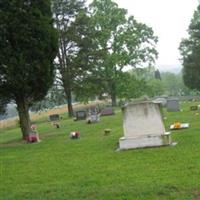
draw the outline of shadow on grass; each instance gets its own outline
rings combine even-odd
[[[14,139],[6,142],[0,143],[0,147],[15,147],[26,144],[31,144],[26,141],[20,138],[17,139]],[[40,137],[41,141],[47,139],[47,138],[51,138],[56,137],[63,136],[63,134],[53,133],[43,133]]]
[[[26,141],[21,139],[22,138],[18,139],[20,138],[16,139],[15,139],[2,143],[0,143],[0,147],[14,147],[28,143]]]
[[[200,200],[200,191],[195,191],[193,194],[195,200]]]

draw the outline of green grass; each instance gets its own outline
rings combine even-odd
[[[167,117],[165,122],[167,130],[171,123],[177,121],[190,123],[191,127],[185,130],[173,131],[172,137],[178,144],[174,146],[155,148],[141,149],[117,152],[118,142],[119,138],[123,135],[122,122],[122,116],[119,111],[115,116],[106,117],[102,117],[100,123],[89,125],[82,121],[74,122],[66,117],[62,120],[60,129],[54,129],[49,123],[44,120],[37,123],[39,132],[42,139],[42,143],[28,144],[20,142],[21,134],[18,128],[13,129],[1,130],[0,139],[0,199],[5,200],[76,200],[80,199],[95,200],[129,200],[142,199],[147,200],[151,199],[155,200],[160,199],[162,200],[169,199],[181,200],[200,199],[200,115],[195,115],[195,112],[189,111],[190,103],[182,104],[183,112],[171,113],[164,113]],[[75,130],[80,130],[82,137],[78,140],[69,140],[69,132]],[[112,133],[108,136],[104,136],[104,128],[110,128]]]

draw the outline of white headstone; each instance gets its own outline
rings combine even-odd
[[[123,121],[124,137],[120,138],[119,145],[120,143],[120,149],[127,149],[144,147],[159,146],[166,145],[171,143],[170,136],[170,134],[166,134],[162,118],[160,111],[160,105],[151,101],[138,101],[136,102],[130,103],[123,108]]]

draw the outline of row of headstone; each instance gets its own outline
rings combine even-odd
[[[91,107],[91,108],[83,110],[79,110],[74,112],[75,121],[80,120],[84,120],[88,118],[89,117],[93,119],[94,121],[95,117],[97,121],[100,115],[101,116],[105,116],[114,115],[115,113],[113,108],[111,107],[106,107],[102,109],[95,107]]]
[[[156,98],[154,101],[154,102],[159,103],[161,103],[163,107],[166,107],[167,111],[170,112],[176,112],[180,111],[180,107],[179,98],[167,98],[159,97],[161,98]],[[192,111],[196,111],[200,109],[200,105],[192,105],[191,107],[190,105],[190,110]]]
[[[89,123],[93,123],[101,121],[100,120],[100,116],[106,116],[113,115],[115,114],[113,108],[109,106],[106,107],[102,109],[101,110],[99,106],[92,106],[87,109],[78,110],[74,112],[74,121],[82,120],[86,120],[88,124]],[[60,118],[59,114],[53,114],[49,116],[49,119],[54,127],[59,128],[60,126],[59,124]]]
[[[119,139],[119,149],[129,149],[160,146],[172,144],[171,138],[171,134],[168,132],[166,133],[161,113],[161,108],[163,104],[158,101],[143,100],[141,101],[135,101],[131,103],[124,105],[122,109],[123,113],[123,124],[124,136]],[[113,115],[114,111],[112,107],[106,107],[101,110],[93,107],[86,110],[79,110],[75,112],[75,116],[76,120],[87,120],[88,123],[98,122],[100,119],[100,115],[104,116],[109,115]],[[179,105],[177,99],[169,99],[166,104],[168,111],[179,111]],[[53,115],[49,116],[52,122],[58,122],[60,118],[58,114]]]

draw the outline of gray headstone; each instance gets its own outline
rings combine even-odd
[[[96,114],[93,113],[91,114],[92,113],[88,114],[88,116],[86,120],[87,120],[87,123],[95,123],[100,121],[100,118],[99,114],[96,113]]]
[[[167,102],[167,111],[170,112],[176,112],[180,111],[180,109],[179,100],[176,98],[172,98],[174,99],[168,99]]]
[[[50,121],[59,121],[60,117],[59,118],[59,114],[54,114],[49,116]]]
[[[115,113],[114,114],[114,109],[111,107],[107,107],[101,110],[101,116],[105,116],[114,115]]]
[[[84,110],[80,111],[76,111],[76,120],[85,120],[87,116],[87,112]]]

